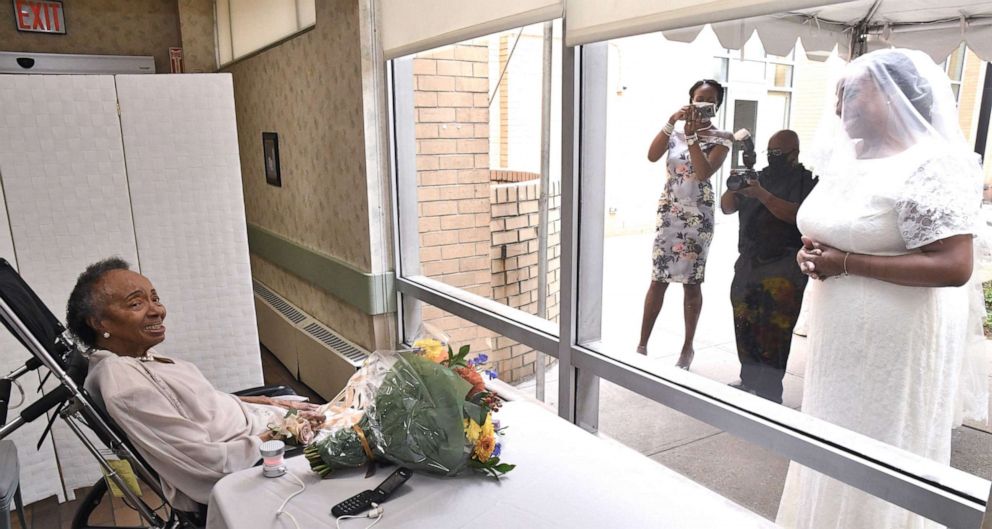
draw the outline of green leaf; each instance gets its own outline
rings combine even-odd
[[[470,346],[467,344],[460,347],[458,354],[461,358],[467,356],[470,350]]]
[[[508,464],[504,463],[505,464],[500,464],[495,466],[494,468],[498,471],[502,473],[506,473],[514,469],[516,465],[512,464]]]
[[[291,417],[298,414],[300,410],[294,409],[289,409],[284,417],[285,418]]]

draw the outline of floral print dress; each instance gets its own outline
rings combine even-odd
[[[699,284],[703,282],[706,259],[714,231],[714,212],[715,198],[711,180],[695,178],[684,133],[676,130],[670,137],[668,145],[667,178],[657,209],[656,234],[653,247],[653,265],[652,280],[667,283]],[[719,145],[731,148],[732,141],[727,133],[716,130],[698,131],[699,143],[703,153],[708,156],[712,149]]]

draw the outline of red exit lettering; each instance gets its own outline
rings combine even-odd
[[[61,2],[55,1],[31,0],[13,0],[18,31],[53,33],[65,34],[65,29],[63,7]]]

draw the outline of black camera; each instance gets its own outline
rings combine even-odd
[[[726,183],[728,190],[733,191],[737,191],[749,186],[758,179],[757,172],[753,169],[756,159],[753,142],[750,131],[746,129],[741,129],[734,134],[734,139],[741,147],[745,168],[732,169]]]
[[[694,107],[698,117],[709,119],[710,118],[714,118],[716,115],[716,106],[714,103],[702,102],[692,103],[693,107]]]
[[[757,172],[755,170],[748,168],[741,169],[735,169],[731,170],[726,183],[728,190],[737,191],[752,185],[752,182],[758,178]]]

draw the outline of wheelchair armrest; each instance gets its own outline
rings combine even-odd
[[[239,391],[232,393],[236,396],[267,396],[271,397],[287,395],[296,395],[295,391],[291,387],[280,385],[272,385],[268,386],[260,386]]]

